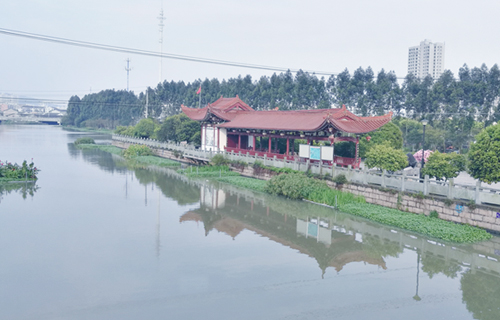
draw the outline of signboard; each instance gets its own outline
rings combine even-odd
[[[327,146],[322,146],[321,149],[321,160],[332,161],[333,159],[333,147]]]
[[[299,144],[299,156],[303,158],[309,158],[309,145],[305,145],[301,144],[300,146]]]
[[[310,159],[313,160],[321,160],[321,148],[319,147],[312,147],[311,145],[310,150]]]

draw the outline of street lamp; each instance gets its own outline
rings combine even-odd
[[[425,136],[425,128],[428,123],[428,120],[424,119],[422,119],[421,122],[423,125],[423,131],[422,148],[422,155],[421,164],[420,175],[420,179],[423,179],[423,176],[422,171],[424,167],[424,154]]]

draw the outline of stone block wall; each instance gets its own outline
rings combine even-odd
[[[500,208],[495,208],[484,206],[469,206],[463,203],[454,201],[450,206],[443,200],[427,197],[420,197],[417,195],[412,196],[407,194],[384,190],[374,187],[352,184],[347,184],[342,187],[344,191],[364,196],[367,202],[383,206],[419,214],[429,215],[431,211],[435,210],[441,219],[469,225],[475,226],[496,232],[500,232]],[[331,183],[332,187],[336,184]]]

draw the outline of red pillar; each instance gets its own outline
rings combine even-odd
[[[289,150],[290,142],[289,138],[287,138],[286,153],[287,157],[289,154]]]
[[[279,153],[278,148],[278,142],[279,138],[276,138],[275,141],[275,149],[276,153]]]
[[[256,137],[257,136],[253,135],[253,151],[257,150],[256,149]]]
[[[271,153],[271,149],[272,139],[269,135],[268,146],[268,152]]]
[[[241,149],[241,135],[238,135],[238,149]]]

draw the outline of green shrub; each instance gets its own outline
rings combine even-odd
[[[422,175],[429,175],[429,177],[434,178],[438,180],[454,178],[458,176],[460,172],[465,170],[465,163],[466,161],[464,156],[459,154],[453,153],[446,154],[437,151],[432,153],[429,157],[427,162],[422,170]]]
[[[341,174],[336,176],[331,180],[334,182],[341,185],[347,183],[348,181],[345,175],[343,174]]]
[[[276,195],[282,195],[291,199],[305,199],[333,206],[335,203],[335,196],[337,196],[338,203],[351,202],[365,202],[364,198],[353,195],[353,194],[332,189],[327,186],[325,182],[310,178],[303,174],[294,173],[275,176],[267,182],[265,190],[267,192]]]
[[[439,218],[439,215],[437,211],[436,210],[432,210],[429,215],[430,218]]]
[[[226,158],[221,154],[217,154],[212,157],[211,161],[210,161],[213,166],[224,166],[229,164],[230,162],[230,160]]]
[[[372,168],[385,169],[388,171],[394,172],[405,168],[408,164],[407,156],[405,154],[402,150],[397,150],[388,145],[384,144],[374,145],[366,155],[366,159],[365,164],[368,168]]]
[[[75,140],[74,144],[76,145],[83,144],[95,144],[95,140],[89,137],[83,137]]]
[[[144,145],[131,145],[123,152],[123,156],[127,158],[130,158],[140,156],[146,156],[153,155],[153,153],[150,148]]]

